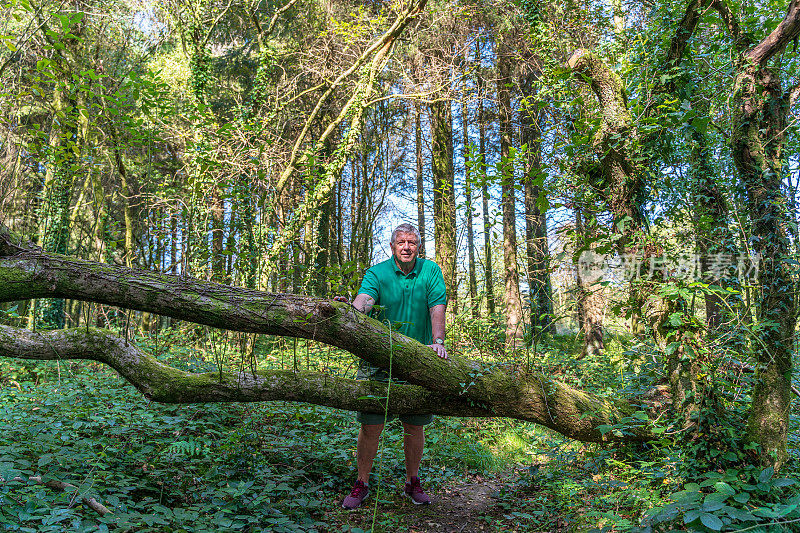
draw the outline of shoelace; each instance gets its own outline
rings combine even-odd
[[[423,488],[422,490],[421,485],[418,480],[417,482],[412,482],[410,485],[410,491],[412,494],[419,493],[424,493]]]
[[[358,497],[362,492],[366,492],[367,488],[363,485],[355,485],[351,493],[351,497]]]

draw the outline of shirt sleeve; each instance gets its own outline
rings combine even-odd
[[[374,299],[377,304],[379,302],[380,290],[379,281],[377,276],[371,268],[365,272],[360,289],[359,288],[358,294],[365,294]]]
[[[428,285],[427,297],[428,303],[428,308],[447,303],[447,298],[446,289],[442,273],[440,267],[434,263]]]

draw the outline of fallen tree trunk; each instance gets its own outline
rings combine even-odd
[[[389,413],[429,413],[464,416],[500,416],[535,422],[576,440],[596,442],[607,440],[644,440],[651,437],[645,423],[621,432],[609,432],[602,426],[613,426],[636,410],[627,400],[612,401],[580,391],[540,374],[515,374],[481,367],[479,363],[462,358],[440,359],[433,350],[356,311],[347,304],[292,294],[272,294],[192,279],[87,261],[45,252],[31,245],[16,246],[7,232],[0,231],[0,302],[46,297],[61,297],[114,305],[229,330],[262,333],[310,339],[339,347],[374,365],[392,367],[393,376],[410,384],[391,386]],[[173,403],[282,400],[301,401],[350,410],[384,411],[385,384],[360,382],[320,373],[275,371],[232,373],[192,374],[166,366],[110,332],[84,328],[40,333],[4,326],[0,330],[0,355],[28,359],[89,359],[107,363],[152,400]]]

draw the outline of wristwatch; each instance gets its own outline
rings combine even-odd
[[[434,338],[434,343],[441,345],[444,345],[444,339],[440,338],[436,338],[435,340]]]

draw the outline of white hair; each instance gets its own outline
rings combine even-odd
[[[407,223],[403,223],[396,227],[392,233],[390,241],[390,244],[394,244],[396,241],[396,235],[399,233],[412,233],[416,236],[417,240],[417,245],[421,245],[421,235],[419,231],[416,227],[411,224]]]

